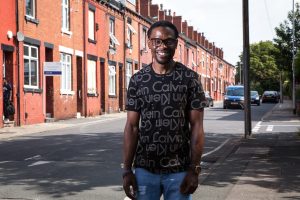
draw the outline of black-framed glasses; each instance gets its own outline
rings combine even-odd
[[[176,45],[177,43],[177,39],[171,38],[165,39],[163,40],[159,38],[151,38],[150,40],[153,46],[158,47],[162,45],[163,43],[166,46],[171,47]]]

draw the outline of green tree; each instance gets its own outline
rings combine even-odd
[[[262,42],[251,44],[250,47],[250,72],[249,76],[250,80],[250,86],[254,87],[254,89],[259,90],[279,90],[279,86],[280,72],[277,66],[276,61],[276,54],[278,54],[278,50],[271,41],[260,41]]]
[[[277,66],[276,61],[276,55],[278,54],[278,50],[271,41],[260,41],[262,42],[251,44],[250,47],[250,67],[249,72],[250,86],[251,90],[257,90],[260,94],[265,90],[279,90],[279,86],[280,72]],[[239,71],[239,65],[236,70]],[[242,58],[242,56],[239,57]],[[242,69],[243,72],[243,66]]]
[[[276,56],[276,61],[278,66],[280,70],[283,70],[289,73],[289,77],[291,78],[292,67],[293,49],[293,43],[292,39],[293,33],[293,22],[294,16],[292,11],[291,10],[288,14],[287,19],[277,27],[275,28],[276,36],[274,39],[275,46],[277,47],[279,51],[277,55]],[[294,51],[296,51],[297,47],[299,47],[300,43],[300,8],[299,3],[296,3],[295,10],[295,47]]]

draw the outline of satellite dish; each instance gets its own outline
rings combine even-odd
[[[17,31],[17,40],[20,42],[24,41],[24,34],[23,33],[19,31],[18,33]]]

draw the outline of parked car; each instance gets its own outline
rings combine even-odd
[[[206,102],[206,107],[213,107],[214,105],[213,99],[210,95],[209,92],[205,92],[205,96],[207,103]]]
[[[279,101],[280,96],[278,92],[276,91],[264,91],[263,95],[262,96],[262,103],[269,102],[271,102],[278,103]]]
[[[255,105],[260,106],[260,97],[258,91],[252,91],[250,92],[251,96],[251,104],[257,104]]]
[[[237,86],[228,86],[226,89],[224,97],[223,106],[224,109],[234,107],[239,107],[243,109],[244,109],[244,87],[239,85],[235,85]]]

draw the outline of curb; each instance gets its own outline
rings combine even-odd
[[[277,103],[273,108],[264,115],[261,119],[261,121],[266,122],[266,121],[270,121],[271,120],[266,120],[266,118],[270,118],[269,117],[273,112],[273,111],[277,109],[277,106],[278,108],[281,104],[282,103]]]
[[[74,118],[67,120],[62,120],[50,123],[42,123],[38,124],[26,125],[18,127],[5,127],[0,129],[0,140],[9,139],[15,137],[23,136],[50,131],[60,130],[61,129],[72,128],[85,125],[99,123],[110,121],[117,119],[120,119],[126,117],[126,115],[115,115],[111,114],[114,116],[103,115],[92,117],[87,117],[85,121],[79,123],[77,122],[79,121]],[[93,121],[89,121],[89,119],[93,119]],[[70,124],[71,120],[75,120],[72,123],[71,122]],[[65,122],[69,121],[68,122],[70,123],[63,123]]]
[[[201,174],[199,178],[199,182],[200,186],[210,175],[210,174],[220,166],[225,160],[228,157],[234,152],[241,143],[241,140],[242,142],[243,138],[237,138],[239,139],[233,138],[227,144],[216,152],[221,151],[224,149],[222,156],[219,157],[216,162],[211,165],[208,169],[209,170],[205,170],[205,174]],[[206,157],[208,157],[207,155]]]

